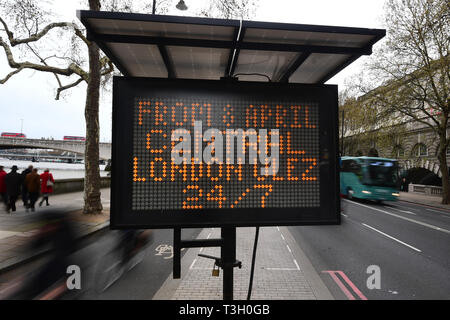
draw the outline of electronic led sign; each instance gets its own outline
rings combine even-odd
[[[339,210],[337,160],[337,90],[335,86],[262,83],[227,81],[175,80],[115,77],[114,82],[113,119],[112,199],[111,227],[120,228],[227,226],[329,224],[339,223]]]

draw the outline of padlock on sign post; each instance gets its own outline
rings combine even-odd
[[[212,272],[212,276],[217,277],[219,276],[220,271],[219,266],[215,265],[217,264],[215,262],[213,268]],[[217,270],[216,268],[217,266]]]

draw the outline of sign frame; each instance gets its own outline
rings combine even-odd
[[[122,77],[114,76],[113,82],[112,166],[111,171],[111,210],[110,225],[111,229],[131,229],[221,227],[273,226],[292,225],[331,225],[340,224],[340,207],[338,145],[339,141],[338,126],[338,97],[336,85],[234,81],[226,80],[205,80]],[[240,95],[244,96],[255,92],[263,99],[274,99],[275,95],[289,96],[303,100],[307,99],[319,103],[319,120],[320,158],[318,162],[320,173],[320,207],[282,208],[233,208],[190,210],[132,210],[133,134],[133,109],[136,97],[150,98],[152,90],[176,90],[177,94],[191,96],[195,93],[212,93],[225,97]]]

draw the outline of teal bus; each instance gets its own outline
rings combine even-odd
[[[377,157],[342,157],[340,160],[340,192],[342,196],[346,196],[350,199],[354,198],[372,200],[379,202],[384,201],[397,201],[399,196],[398,185],[398,164],[397,160]]]

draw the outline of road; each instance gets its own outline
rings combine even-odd
[[[368,202],[343,200],[342,224],[338,226],[321,226],[289,227],[290,231],[336,299],[450,299],[450,212],[444,210],[400,201],[380,204]],[[376,289],[375,267],[368,266],[379,266],[379,279],[380,289]]]
[[[103,271],[99,269],[100,262],[108,251],[113,247],[117,240],[117,231],[111,231],[107,229],[81,241],[80,245],[81,249],[72,255],[70,263],[80,266],[82,283],[82,290],[75,295],[69,295],[67,298],[105,300],[114,300],[118,299],[123,300],[147,300],[152,299],[153,295],[157,292],[163,283],[170,275],[172,271],[172,253],[173,231],[169,229],[154,230],[153,241],[147,249],[147,255],[141,262],[123,275],[106,290],[101,292],[95,288],[95,279]],[[5,288],[8,282],[17,277],[23,276],[38,269],[42,264],[46,262],[46,256],[32,262],[9,271],[0,275],[0,289]],[[202,229],[182,229],[182,239],[190,240],[197,237]],[[182,257],[185,251],[183,249]]]
[[[338,226],[289,226],[289,231],[311,262],[314,268],[330,291],[335,299],[388,299],[450,299],[450,211],[403,202],[377,204],[369,202],[343,200],[342,224]],[[125,274],[104,292],[98,292],[93,285],[99,270],[99,261],[113,246],[116,240],[116,231],[106,230],[83,240],[82,248],[73,256],[73,263],[81,266],[84,291],[76,298],[83,299],[151,299],[172,272],[172,257],[171,246],[173,239],[172,230],[154,230],[154,241],[147,250],[148,254],[143,261]],[[0,286],[17,275],[23,275],[35,269],[42,262],[39,260],[0,275]],[[202,229],[183,229],[183,239],[195,239]],[[379,278],[374,277],[378,274],[372,270],[379,271]],[[367,282],[376,288],[370,289]]]
[[[91,290],[82,296],[83,299],[129,299],[133,300],[152,299],[153,295],[157,292],[172,271],[173,253],[172,249],[173,237],[173,231],[166,229],[154,230],[154,238],[153,242],[147,250],[147,256],[138,264],[132,269],[125,274],[110,287],[102,293],[95,290]],[[87,257],[96,256],[100,252],[106,252],[115,241],[113,233],[110,233],[100,241],[87,247],[83,255]],[[182,239],[195,239],[202,229],[183,229],[182,234]],[[97,276],[101,270],[96,269],[97,265],[90,267],[90,275]],[[185,253],[183,249],[182,255]]]

